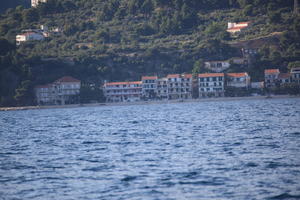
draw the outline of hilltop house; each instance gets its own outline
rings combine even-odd
[[[142,96],[142,81],[135,81],[131,82],[113,82],[105,83],[103,87],[103,91],[107,102],[129,102],[140,101]]]
[[[31,6],[33,7],[37,7],[39,3],[45,3],[48,1],[46,0],[31,0]]]
[[[188,99],[192,97],[192,74],[170,74],[167,76],[168,82],[168,99]]]
[[[70,104],[78,102],[78,96],[80,93],[81,81],[69,76],[66,76],[61,78],[50,84],[37,86],[35,87],[35,91],[37,102],[40,105],[59,105]]]
[[[199,96],[199,98],[212,97],[223,97],[224,95],[224,85],[225,81],[224,77],[224,73],[207,73],[203,74],[199,74],[198,77]]]
[[[265,77],[265,87],[268,88],[275,87],[278,80],[278,77],[280,73],[279,69],[267,69],[264,71]]]
[[[33,40],[43,40],[45,38],[43,34],[41,33],[30,31],[31,32],[27,32],[17,35],[16,36],[16,44],[19,45],[24,42],[30,41]]]
[[[229,61],[208,61],[203,64],[205,64],[205,68],[206,68],[214,72],[221,72],[229,68],[230,66],[230,65]]]
[[[157,83],[158,77],[156,76],[142,76],[142,97],[146,99],[151,98],[155,98],[157,95]]]
[[[228,87],[245,88],[249,88],[251,83],[250,82],[250,76],[245,72],[241,73],[227,73],[227,85]]]
[[[240,32],[244,29],[248,27],[250,23],[251,22],[241,22],[237,23],[233,22],[228,22],[228,27],[227,32],[232,33],[230,34],[234,34]]]

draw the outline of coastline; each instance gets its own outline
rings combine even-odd
[[[174,100],[151,101],[149,101],[129,102],[107,103],[96,103],[82,104],[60,105],[38,106],[33,106],[11,107],[0,107],[0,111],[13,111],[26,110],[43,109],[47,109],[68,108],[73,108],[88,107],[109,106],[121,106],[138,105],[142,105],[163,104],[183,103],[198,102],[211,102],[226,101],[247,100],[259,100],[270,99],[291,98],[300,98],[300,96],[280,95],[274,95],[272,96],[258,96],[236,97],[224,97],[212,98],[196,99]]]

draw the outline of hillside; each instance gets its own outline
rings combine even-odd
[[[33,87],[38,84],[44,84],[52,81],[64,75],[71,75],[83,81],[90,92],[89,84],[100,86],[104,80],[116,81],[121,80],[135,80],[146,74],[155,74],[162,76],[168,73],[203,72],[203,61],[214,60],[224,60],[241,56],[240,46],[233,45],[269,36],[271,42],[262,42],[255,58],[247,68],[234,68],[235,70],[248,71],[254,80],[261,80],[264,68],[279,67],[283,72],[287,70],[288,65],[292,66],[300,60],[300,20],[293,12],[293,0],[224,0],[220,1],[214,0],[90,0],[72,1],[68,0],[49,0],[47,4],[42,4],[36,8],[24,9],[19,7],[7,13],[0,16],[0,73],[0,105],[27,105],[34,104],[33,95]],[[51,28],[58,27],[63,30],[61,34],[53,35],[43,41],[34,41],[15,46],[15,36],[24,29],[39,28],[40,24]],[[231,37],[227,31],[227,22],[238,22],[240,21],[250,21],[252,26],[236,37]],[[269,35],[275,32],[282,32],[278,35]]]
[[[22,6],[26,8],[29,8],[30,6],[30,0],[11,0],[7,1],[1,1],[0,4],[0,13],[3,13],[7,11],[7,9],[11,8],[13,9],[17,7],[18,6]]]

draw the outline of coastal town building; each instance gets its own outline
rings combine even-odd
[[[242,31],[244,29],[248,27],[250,23],[251,22],[241,22],[237,23],[233,22],[228,22],[228,27],[227,32],[232,33],[230,34],[235,34]]]
[[[285,84],[291,83],[292,82],[292,78],[291,73],[280,73],[278,76],[278,81],[281,86]]]
[[[300,84],[300,67],[296,67],[291,69],[291,74],[292,82],[295,83]]]
[[[264,71],[265,79],[265,87],[268,88],[276,87],[276,85],[278,82],[278,78],[280,73],[279,69],[267,69]]]
[[[192,97],[192,74],[170,74],[167,76],[168,82],[168,99],[188,99]]]
[[[31,5],[32,7],[36,7],[39,6],[37,5],[41,3],[45,3],[48,1],[46,0],[31,0]]]
[[[264,82],[262,81],[258,82],[251,82],[251,88],[254,89],[258,89],[263,90],[264,88]]]
[[[157,97],[157,83],[158,77],[156,76],[142,76],[142,97],[145,99],[152,99]]]
[[[41,33],[30,31],[28,32],[27,32],[20,34],[16,35],[16,45],[19,45],[24,42],[35,40],[43,40],[45,38],[43,34]]]
[[[249,88],[250,86],[250,77],[247,72],[244,72],[240,73],[228,73],[226,74],[227,82],[227,87],[244,88]]]
[[[223,97],[224,95],[224,88],[225,78],[224,73],[205,73],[203,74],[199,74],[198,77],[199,96],[199,98],[212,97]]]
[[[106,97],[106,101],[109,102],[129,102],[140,101],[142,96],[142,81],[134,81],[130,82],[113,82],[105,83],[103,87],[104,96]]]
[[[204,63],[205,68],[206,68],[214,72],[221,72],[229,68],[230,66],[230,65],[229,61],[209,61]]]
[[[69,76],[65,76],[57,80],[50,84],[44,85],[42,85],[35,87],[35,91],[37,102],[40,105],[60,105],[76,103],[79,101],[79,97],[81,85],[81,81]]]
[[[168,99],[168,79],[166,78],[161,78],[157,80],[157,97],[162,100],[164,99]]]

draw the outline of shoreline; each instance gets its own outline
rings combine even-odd
[[[12,107],[0,107],[0,111],[13,111],[26,110],[43,109],[47,109],[68,108],[75,108],[88,107],[109,106],[122,106],[139,105],[143,105],[164,104],[183,103],[204,102],[213,102],[226,101],[247,100],[259,100],[270,99],[291,98],[300,98],[300,96],[280,95],[275,95],[271,96],[258,96],[236,97],[228,97],[208,98],[200,99],[170,100],[146,101],[132,102],[128,102],[106,103],[94,103],[82,104],[60,105],[36,106],[32,106]]]

